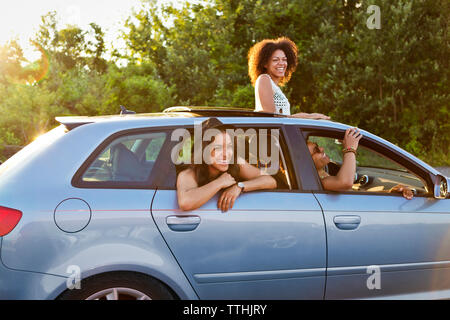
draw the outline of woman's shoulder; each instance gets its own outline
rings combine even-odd
[[[271,78],[269,74],[263,73],[264,74],[260,74],[257,78],[256,80],[257,82],[262,80],[263,79],[267,79],[271,81]]]
[[[177,176],[184,175],[195,175],[195,169],[193,165],[183,164],[176,166],[176,172]]]
[[[273,82],[271,79],[270,75],[266,74],[262,74],[260,75],[259,75],[255,83],[255,88],[260,88],[262,87],[267,88],[271,87],[273,90]]]
[[[192,166],[185,166],[187,167],[183,167],[179,170],[177,170],[177,188],[182,186],[182,185],[191,187],[200,185],[199,184],[197,180],[197,176],[195,168]]]

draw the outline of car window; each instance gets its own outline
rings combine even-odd
[[[235,162],[238,155],[252,165],[260,169],[262,173],[272,175],[277,181],[277,189],[284,189],[291,190],[294,186],[294,179],[288,165],[287,159],[283,150],[283,140],[280,129],[258,128],[242,128],[234,131],[234,148]],[[183,145],[179,147],[176,164],[186,164],[191,163],[191,153],[193,141],[190,137],[194,136],[192,132],[184,141]]]
[[[149,133],[142,134],[123,136],[116,139],[104,148],[82,175],[81,180],[85,182],[143,182],[147,181],[151,173],[156,160],[166,139],[166,133]]]
[[[393,187],[399,184],[407,186],[413,190],[418,195],[424,195],[428,193],[426,184],[421,178],[391,159],[363,145],[362,140],[357,151],[356,166],[357,164],[355,180],[351,191],[366,192],[388,192]],[[336,175],[339,170],[342,163],[342,141],[333,137],[311,136],[307,140],[315,143],[319,146],[324,148],[324,152],[329,156],[330,161],[326,169],[330,175]]]

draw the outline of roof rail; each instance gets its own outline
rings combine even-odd
[[[162,113],[184,112],[196,114],[202,116],[211,116],[234,117],[286,117],[285,115],[263,112],[255,111],[250,109],[234,107],[212,107],[202,106],[198,107],[194,106],[173,106],[175,107],[166,108]]]

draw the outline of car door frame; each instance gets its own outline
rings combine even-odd
[[[441,239],[445,239],[445,231],[438,229],[441,221],[448,225],[448,216],[449,212],[445,210],[443,201],[434,198],[433,194],[435,175],[420,164],[394,148],[384,144],[381,138],[379,142],[368,133],[359,143],[381,154],[405,167],[418,176],[425,182],[428,190],[428,194],[416,196],[416,200],[421,201],[421,205],[416,206],[417,211],[413,210],[409,220],[415,221],[409,224],[405,223],[404,227],[418,231],[420,236],[424,238],[438,254],[434,260],[417,261],[419,263],[391,264],[383,265],[380,271],[390,271],[384,274],[384,278],[393,283],[396,279],[394,275],[403,275],[406,271],[410,274],[409,278],[417,280],[408,282],[404,277],[398,284],[399,291],[395,286],[387,289],[382,295],[377,295],[377,290],[363,292],[360,286],[347,282],[354,273],[359,273],[359,281],[363,282],[369,276],[368,271],[360,266],[351,267],[331,265],[338,261],[345,261],[333,255],[336,239],[336,232],[333,232],[334,224],[328,208],[333,207],[333,202],[338,203],[339,195],[349,198],[353,195],[360,195],[368,200],[378,196],[386,201],[398,204],[400,199],[404,199],[398,194],[388,194],[351,191],[337,192],[324,190],[321,184],[313,191],[321,205],[326,222],[327,241],[334,241],[332,246],[327,242],[327,287],[325,298],[329,299],[344,298],[375,298],[379,297],[390,298],[448,298],[450,286],[438,280],[450,275],[450,257],[444,253],[450,250],[443,250],[440,241],[433,240],[433,236],[425,236],[420,233],[421,229],[417,227],[426,219],[435,228]],[[308,136],[312,135],[334,137],[342,137],[346,128],[337,128],[297,125],[297,132],[302,136],[301,143],[305,148]],[[349,209],[347,205],[343,206],[342,204],[335,208],[344,212]],[[397,216],[394,221],[399,225],[403,223]],[[318,179],[317,169],[312,168]],[[359,290],[360,296],[352,295]],[[423,254],[429,258],[432,254]],[[427,252],[422,248],[418,248],[424,252]],[[352,215],[350,211],[345,213]]]

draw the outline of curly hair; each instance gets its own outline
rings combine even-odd
[[[297,56],[298,54],[298,49],[295,43],[291,39],[284,37],[276,39],[265,39],[257,43],[251,47],[248,53],[248,70],[252,85],[254,86],[259,75],[267,72],[267,69],[264,67],[268,62],[274,52],[279,49],[283,51],[287,58],[287,67],[285,75],[280,81],[280,85],[283,85],[289,81],[298,64]]]

